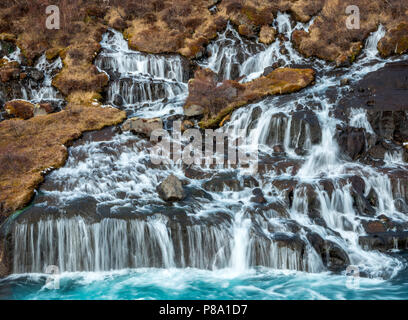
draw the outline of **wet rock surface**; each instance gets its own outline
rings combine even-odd
[[[371,250],[378,250],[382,252],[386,252],[386,251],[394,249],[398,250],[406,250],[408,243],[407,244],[408,238],[408,232],[385,232],[383,233],[377,233],[367,236],[363,236],[359,238],[359,242],[364,249]]]
[[[292,120],[290,129],[292,138],[293,137],[291,146],[294,148],[301,148],[305,147],[306,140],[309,139],[309,143],[314,144],[319,144],[321,141],[321,130],[319,121],[317,117],[313,111],[309,110],[302,111],[297,111],[292,114]]]
[[[343,152],[347,155],[353,160],[355,160],[366,151],[366,136],[364,128],[356,128],[348,127],[344,128],[338,127],[337,131],[335,136],[340,147]]]
[[[362,80],[352,84],[350,93],[340,100],[339,105],[348,108],[352,107],[357,108],[366,108],[370,113],[381,112],[394,112],[407,111],[408,84],[408,80],[406,77],[408,70],[408,62],[403,62],[389,63],[384,67],[377,71],[367,74]]]
[[[144,119],[136,117],[126,120],[124,123],[121,127],[121,130],[125,132],[129,131],[136,134],[140,134],[145,136],[150,137],[152,133],[156,130],[160,130],[163,129],[163,123],[161,119],[160,118],[148,119]]]
[[[372,28],[368,26],[352,41],[333,38],[334,46],[326,45],[326,33],[320,40],[313,37],[330,15],[323,0],[308,6],[304,1],[277,3],[277,7],[265,2],[221,1],[209,12],[207,4],[191,9],[184,3],[157,5],[153,14],[138,16],[134,12],[124,16],[113,6],[106,15],[109,26],[125,30],[126,40],[118,31],[107,31],[103,25],[104,9],[92,11],[89,25],[78,24],[78,35],[95,30],[89,46],[79,49],[73,43],[64,53],[48,51],[46,56],[51,60],[60,55],[65,68],[53,82],[70,102],[64,125],[85,112],[83,127],[71,134],[68,140],[79,138],[83,129],[100,129],[97,116],[75,108],[111,103],[125,110],[129,118],[122,126],[122,131],[131,131],[148,136],[155,129],[171,130],[174,120],[183,120],[184,129],[194,128],[201,117],[201,127],[245,128],[252,141],[263,144],[256,172],[242,175],[238,165],[227,171],[212,165],[208,167],[161,165],[153,164],[147,156],[152,144],[138,136],[123,134],[112,128],[87,134],[61,153],[65,157],[69,153],[67,165],[49,175],[31,204],[13,223],[10,236],[20,247],[16,272],[35,272],[45,262],[58,264],[58,247],[74,254],[76,263],[61,266],[61,270],[78,271],[107,270],[134,267],[192,267],[208,269],[231,267],[237,254],[246,262],[238,267],[264,266],[281,269],[342,272],[350,265],[352,256],[364,260],[357,243],[350,244],[342,232],[356,232],[361,247],[372,250],[406,249],[406,225],[394,217],[407,213],[406,167],[389,155],[407,139],[405,96],[406,65],[402,62],[387,65],[355,82],[346,67],[332,70],[320,61],[302,60],[289,44],[289,36],[297,21],[307,22],[317,14],[308,34],[299,30],[292,32],[294,43],[302,53],[335,61],[340,66],[349,67],[361,51],[361,43]],[[46,81],[48,73],[26,68],[23,76],[5,72],[10,90],[19,91],[21,83]],[[42,124],[41,119],[52,119],[53,105],[41,104],[34,108],[32,121]],[[207,45],[229,18],[236,29],[229,27],[224,44],[212,47]],[[350,108],[363,108],[372,131],[356,119]],[[27,245],[31,240],[43,250],[42,255],[34,256]],[[44,144],[61,145],[61,140],[51,140],[56,130],[45,135]],[[14,168],[9,161],[6,169],[20,170],[25,159],[17,157]],[[17,126],[6,128],[29,137],[34,131],[26,131]],[[102,109],[118,123],[124,119],[123,113],[115,118],[105,105]],[[285,20],[286,15],[277,12],[278,7],[291,14],[294,20]],[[33,193],[27,193],[21,203],[28,203]],[[192,62],[171,53],[197,58]],[[388,44],[402,37],[395,32]],[[271,47],[253,42],[258,37]],[[218,64],[208,61],[218,60],[217,51],[223,52]],[[144,10],[151,5],[142,3],[137,9]],[[90,69],[95,54],[102,48],[101,52]],[[76,244],[78,238],[85,239],[82,247]],[[129,47],[155,54],[130,51]],[[97,252],[101,260],[92,255],[86,252]],[[197,64],[215,69],[196,68]],[[293,95],[277,96],[299,90]],[[328,78],[328,88],[321,85]],[[318,85],[304,88],[315,81]],[[231,42],[238,50],[231,51]],[[248,103],[260,103],[255,108]]]
[[[321,255],[323,263],[327,266],[328,269],[335,272],[339,272],[344,270],[351,263],[345,251],[336,244],[330,241],[324,240],[316,233],[311,233],[313,234],[308,234],[308,238],[315,249],[317,253]]]
[[[166,201],[178,201],[182,200],[185,196],[185,195],[181,181],[176,177],[173,175],[169,175],[157,188],[157,190],[161,198]]]
[[[231,80],[227,80],[219,84],[218,83],[216,74],[211,70],[207,69],[200,69],[196,71],[194,79],[189,81],[189,95],[183,107],[189,114],[189,108],[200,109],[200,114],[203,109],[204,118],[200,123],[200,127],[205,128],[219,127],[223,120],[227,117],[235,110],[251,102],[256,101],[271,95],[290,93],[296,92],[310,85],[314,79],[315,73],[312,69],[299,69],[281,68],[273,71],[266,76],[263,76],[252,81],[244,84]]]

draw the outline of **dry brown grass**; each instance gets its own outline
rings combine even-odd
[[[328,61],[335,61],[338,65],[353,62],[355,58],[360,52],[365,39],[369,36],[370,32],[375,31],[380,23],[384,25],[387,31],[386,37],[380,44],[380,49],[384,47],[382,54],[385,56],[396,53],[400,54],[408,50],[408,46],[404,44],[407,38],[403,38],[406,31],[399,32],[396,30],[401,23],[408,21],[407,5],[405,0],[380,0],[376,1],[366,0],[325,0],[323,8],[308,32],[298,31],[293,34],[293,40],[299,51],[308,56],[315,56]],[[360,26],[360,30],[350,30],[346,28],[346,7],[350,5],[355,5],[359,7],[361,16]],[[393,48],[397,43],[401,43],[403,49],[393,53]]]
[[[34,105],[31,103],[27,101],[21,100],[12,100],[14,101],[7,102],[4,107],[8,114],[13,117],[20,118],[25,120],[30,118],[33,117],[34,113]]]
[[[102,108],[95,106],[83,106],[70,104],[64,111],[56,113],[24,120],[8,120],[0,123],[0,167],[0,203],[3,203],[2,215],[7,215],[27,204],[33,196],[34,190],[43,180],[43,171],[48,169],[61,167],[65,162],[67,157],[67,150],[65,146],[71,141],[78,138],[84,131],[99,130],[106,126],[118,124],[126,118],[125,113],[113,108]],[[16,135],[15,128],[19,128]]]
[[[138,13],[133,15],[133,20],[129,23],[130,27],[126,29],[125,35],[129,40],[130,47],[137,50],[153,53],[179,53],[187,57],[192,58],[200,54],[206,44],[217,35],[217,31],[221,31],[225,26],[226,22],[222,17],[211,15],[208,8],[210,1],[187,0],[167,1],[157,1],[151,4],[141,4]]]
[[[0,9],[0,19],[8,21],[7,25],[0,25],[0,33],[13,34],[16,42],[30,65],[33,61],[46,51],[48,59],[53,59],[59,54],[63,60],[64,67],[53,83],[64,95],[68,95],[77,90],[82,90],[100,92],[107,83],[107,78],[105,74],[99,73],[92,63],[100,47],[99,43],[106,28],[103,18],[109,9],[102,0],[87,1],[83,0],[59,0],[55,1],[47,0],[26,1],[22,0],[6,0]],[[44,11],[48,5],[59,5],[61,16],[61,30],[48,30],[45,23],[47,16]]]
[[[289,12],[296,21],[308,22],[314,15],[318,16],[309,33],[296,33],[294,40],[300,51],[308,56],[316,56],[331,61],[353,59],[356,53],[353,49],[363,42],[371,31],[375,30],[380,22],[387,27],[389,39],[385,40],[384,47],[389,47],[398,42],[401,35],[394,30],[400,23],[408,20],[406,0],[275,0],[222,0],[217,6],[218,12],[212,15],[208,9],[215,1],[187,0],[157,0],[153,1],[121,0],[39,0],[27,2],[26,0],[5,0],[0,7],[0,20],[8,23],[0,23],[0,34],[14,37],[30,63],[46,50],[52,58],[58,53],[64,56],[64,69],[70,70],[62,75],[56,85],[64,92],[68,94],[84,84],[79,74],[85,72],[97,51],[101,35],[108,25],[124,32],[132,48],[142,51],[154,53],[179,53],[190,58],[200,55],[205,45],[216,36],[216,32],[223,29],[228,19],[245,35],[250,36],[258,35],[262,26],[271,25],[278,11]],[[45,6],[55,4],[60,7],[62,16],[62,28],[58,31],[45,29]],[[346,30],[345,25],[345,8],[349,5],[360,6],[362,26],[361,30]],[[92,69],[87,74],[90,84],[85,90],[101,91],[97,86],[103,84]]]
[[[189,95],[184,106],[185,110],[194,105],[200,105],[204,110],[204,119],[198,124],[203,128],[212,128],[217,127],[236,109],[247,104],[258,100],[270,95],[290,93],[300,90],[313,82],[315,72],[311,69],[299,69],[281,68],[273,71],[269,74],[247,83],[241,84],[237,81],[227,80],[220,84],[217,84],[215,73],[208,69],[201,69],[196,71],[194,79],[189,81]]]

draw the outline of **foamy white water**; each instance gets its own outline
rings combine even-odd
[[[382,214],[399,221],[407,221],[406,216],[395,207],[396,194],[387,175],[373,167],[365,167],[342,156],[334,135],[336,127],[343,122],[331,115],[337,104],[324,96],[327,91],[338,86],[338,77],[324,73],[334,67],[323,65],[322,61],[304,59],[295,50],[289,40],[280,45],[277,41],[269,46],[248,43],[230,26],[207,48],[210,57],[199,61],[199,65],[217,71],[221,79],[244,77],[241,81],[249,81],[261,75],[267,67],[280,60],[284,66],[309,62],[317,71],[316,84],[292,96],[274,96],[235,111],[225,129],[234,132],[244,129],[250,142],[257,143],[263,160],[278,152],[278,159],[272,158],[270,169],[259,172],[252,177],[257,180],[270,208],[261,207],[251,201],[253,186],[244,184],[247,178],[238,170],[202,169],[208,176],[200,178],[187,178],[182,166],[174,164],[155,166],[149,160],[149,143],[128,133],[114,133],[98,140],[87,139],[70,149],[70,158],[64,167],[51,173],[40,191],[64,212],[56,219],[43,219],[33,222],[22,221],[16,224],[13,232],[15,273],[41,273],[46,265],[55,264],[63,271],[105,271],[129,268],[192,268],[215,270],[242,276],[258,266],[315,273],[325,272],[330,267],[309,237],[312,233],[346,256],[349,264],[358,266],[372,276],[393,277],[404,265],[397,258],[375,251],[367,251],[359,244],[359,237],[366,235],[363,222],[372,218],[362,217],[355,207],[351,183],[344,180],[356,175],[364,180],[366,197],[372,190],[378,198],[374,216]],[[187,95],[188,65],[177,55],[150,55],[130,50],[120,33],[111,31],[103,36],[101,53],[96,60],[96,65],[111,77],[106,101],[124,109],[131,115],[168,118],[170,114],[181,115],[183,102]],[[381,26],[367,41],[364,54],[343,76],[355,81],[384,66],[387,62],[376,54],[377,43],[385,32]],[[155,188],[170,172],[184,181],[190,193],[187,200],[168,206],[159,197]],[[364,110],[352,108],[349,125],[373,133]],[[293,30],[289,15],[279,13],[274,26],[290,40]],[[277,188],[276,183],[286,179],[296,183],[292,195],[288,196],[285,188]],[[385,161],[388,166],[404,165],[398,154],[387,154]],[[79,204],[74,211],[70,205],[87,196],[96,204],[82,209]],[[53,96],[53,92],[47,90],[34,94],[40,97]],[[326,180],[334,186],[330,193],[321,186]],[[312,209],[318,212],[320,221],[310,216]],[[213,179],[222,179],[221,187],[215,183],[207,185]],[[45,62],[40,60],[38,68],[47,69]],[[288,165],[281,169],[275,164],[280,162]],[[294,27],[307,29],[310,24]],[[274,152],[276,146],[284,151]],[[316,196],[312,199],[309,195],[310,191]]]

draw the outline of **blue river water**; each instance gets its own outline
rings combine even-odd
[[[298,272],[263,269],[250,270],[244,273],[236,274],[231,270],[208,271],[193,269],[154,269],[150,268],[104,272],[65,273],[51,278],[43,274],[14,275],[0,281],[0,299],[17,299],[32,300],[41,299],[52,300],[56,299],[67,300],[83,299],[88,300],[101,300],[122,299],[126,300],[141,299],[175,300],[184,299],[192,300],[201,299],[221,300],[230,299],[254,300],[321,299],[333,299],[337,300],[346,299],[408,299],[408,270],[401,271],[395,278],[387,280],[362,278],[354,279],[340,275],[331,275],[327,273],[313,274]]]

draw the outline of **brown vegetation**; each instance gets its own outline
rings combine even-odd
[[[99,73],[93,64],[93,60],[100,49],[100,43],[103,33],[107,30],[103,19],[108,9],[103,0],[94,0],[90,1],[80,0],[61,0],[57,1],[45,0],[32,1],[28,4],[26,0],[6,0],[0,7],[0,19],[9,23],[0,25],[0,35],[12,34],[16,43],[20,48],[29,65],[42,54],[46,53],[47,59],[53,59],[59,55],[63,61],[63,69],[53,81],[53,85],[59,89],[64,95],[68,95],[78,90],[100,92],[107,83],[108,79],[104,73]],[[46,25],[46,9],[47,5],[56,5],[60,8],[61,21],[60,30],[47,30]]]
[[[355,58],[361,50],[364,39],[382,23],[388,32],[379,44],[380,52],[385,56],[404,53],[407,49],[407,12],[406,0],[278,0],[274,1],[266,0],[155,0],[151,1],[129,0],[2,0],[0,4],[0,40],[11,41],[19,46],[27,64],[32,64],[43,53],[50,60],[60,56],[63,62],[63,69],[52,81],[69,103],[67,110],[25,120],[13,119],[0,122],[0,151],[3,161],[0,178],[0,202],[7,212],[22,206],[29,200],[35,187],[42,179],[41,171],[52,166],[57,167],[63,164],[66,156],[65,144],[85,131],[116,123],[124,118],[124,114],[114,109],[99,107],[100,93],[108,80],[106,74],[100,73],[92,63],[100,49],[100,43],[103,33],[110,27],[121,30],[128,39],[131,47],[141,51],[156,53],[177,53],[192,58],[200,56],[206,44],[224,29],[228,20],[243,34],[249,37],[260,36],[263,42],[271,43],[276,35],[270,26],[279,11],[290,13],[296,21],[306,22],[317,16],[309,32],[294,32],[293,40],[299,51],[308,56],[315,56],[342,64]],[[313,81],[313,70],[279,69],[246,85],[233,81],[227,81],[218,86],[212,74],[207,71],[199,71],[195,79],[190,82],[190,95],[185,105],[186,110],[192,106],[204,108],[205,117],[201,123],[201,127],[213,127],[225,122],[232,110],[266,95],[290,92],[301,89]],[[350,4],[361,6],[361,30],[346,30],[345,25],[345,7]],[[61,30],[48,30],[45,23],[47,16],[44,11],[48,5],[58,5],[61,16]],[[4,82],[21,77],[18,63],[0,60],[0,79]],[[24,119],[30,118],[26,112],[13,106],[15,115]],[[208,10],[216,4],[216,10]]]
[[[379,43],[378,48],[381,55],[385,57],[395,54],[402,54],[408,51],[408,21],[402,22],[395,27],[390,29],[388,33]]]
[[[227,80],[220,84],[217,84],[217,78],[215,73],[208,69],[201,69],[195,72],[195,78],[189,81],[189,95],[183,109],[187,110],[192,107],[195,108],[198,106],[203,110],[204,119],[198,124],[203,128],[210,128],[217,127],[224,123],[234,110],[251,102],[259,100],[269,95],[291,93],[299,90],[307,86],[313,82],[315,72],[311,69],[299,69],[281,68],[273,71],[266,76],[263,76],[250,82],[242,84],[236,81]]]
[[[12,61],[11,62],[6,59],[1,58],[3,59],[0,59],[0,81],[3,82],[7,82],[14,79],[18,79],[20,75],[20,68],[18,62]]]
[[[163,0],[136,4],[137,10],[129,14],[129,9],[125,7],[127,14],[132,16],[129,25],[124,34],[129,40],[130,47],[137,50],[153,53],[179,53],[189,58],[193,58],[197,56],[202,52],[203,48],[209,41],[217,36],[217,31],[223,30],[226,25],[226,20],[219,16],[211,14],[208,8],[215,1],[185,0],[172,1],[168,0]]]
[[[0,167],[0,203],[3,203],[1,215],[7,215],[27,204],[33,196],[34,190],[43,180],[43,172],[48,169],[61,167],[65,162],[68,154],[65,146],[71,141],[78,138],[85,131],[101,129],[105,126],[118,124],[126,118],[125,113],[114,108],[102,108],[98,106],[83,106],[70,104],[65,110],[60,112],[32,118],[28,120],[13,119],[0,123]]]
[[[384,25],[387,31],[385,39],[380,42],[380,50],[385,57],[394,53],[401,53],[408,49],[406,43],[406,28],[400,24],[408,21],[408,8],[405,0],[380,0],[376,1],[366,0],[326,0],[322,10],[317,17],[308,32],[302,31],[295,31],[293,34],[293,40],[298,50],[306,56],[315,56],[328,61],[334,61],[339,65],[343,65],[354,61],[355,57],[359,54],[365,40],[369,34],[377,29],[380,23]],[[361,16],[360,25],[360,29],[349,30],[346,26],[346,20],[348,16],[345,9],[350,5],[355,5],[359,7]],[[402,43],[401,47],[406,49],[394,52],[395,44]]]
[[[34,105],[31,103],[27,101],[21,100],[14,100],[6,103],[4,108],[8,114],[9,115],[13,117],[20,118],[26,120],[34,116]]]
[[[0,6],[0,38],[16,41],[29,63],[45,51],[50,59],[60,55],[64,61],[64,68],[54,83],[63,93],[67,95],[78,89],[98,92],[107,81],[91,65],[95,55],[99,50],[99,43],[102,34],[108,26],[123,31],[133,49],[154,53],[179,53],[190,58],[200,56],[204,46],[224,28],[229,19],[244,36],[260,35],[262,29],[265,36],[269,26],[274,20],[278,11],[290,13],[295,21],[308,22],[313,16],[317,16],[309,32],[298,31],[294,33],[293,40],[300,51],[307,56],[316,56],[329,61],[336,61],[340,64],[354,59],[360,51],[364,39],[382,23],[387,28],[387,35],[382,42],[383,54],[396,53],[390,48],[396,44],[400,44],[400,48],[405,48],[404,35],[406,28],[400,25],[408,20],[408,9],[404,0],[275,0],[224,0],[220,1],[210,0],[159,0],[149,1],[127,0],[42,0],[32,1],[28,6],[26,0],[4,0]],[[60,30],[46,30],[45,25],[45,7],[51,5],[59,5],[62,19]],[[348,5],[356,5],[360,7],[361,19],[361,30],[347,30],[345,21],[348,17],[345,10]],[[216,4],[217,9],[211,13],[208,9]],[[261,37],[270,43],[272,37]]]
[[[258,34],[261,27],[270,25],[273,21],[278,11],[291,13],[290,14],[296,21],[307,22],[322,9],[325,0],[279,0],[275,1],[261,0],[223,0],[219,6],[220,11],[220,15],[229,20],[237,27],[241,34],[245,36]]]

